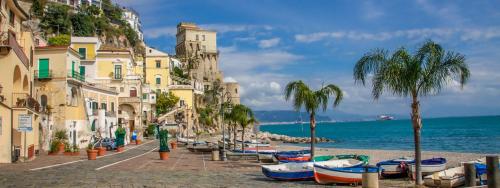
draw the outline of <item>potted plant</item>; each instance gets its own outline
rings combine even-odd
[[[125,129],[120,126],[121,127],[118,127],[116,131],[115,131],[117,152],[122,152],[124,149],[124,141],[126,133]]]
[[[72,146],[67,143],[62,144],[64,145],[64,155],[67,156],[72,156],[73,149]]]
[[[60,129],[62,130],[56,130],[55,135],[55,139],[59,141],[58,150],[59,154],[60,153],[64,152],[65,148],[65,143],[64,143],[68,138],[66,132],[67,131]]]
[[[160,159],[163,160],[167,160],[169,156],[169,151],[168,144],[167,139],[168,141],[168,131],[166,130],[161,130],[159,133],[160,140],[159,138],[160,143],[160,147],[159,151]]]
[[[94,148],[94,144],[90,143],[89,144],[87,148],[88,161],[89,160],[96,160],[97,154],[98,152],[99,151]]]
[[[50,146],[49,150],[48,155],[52,155],[53,156],[58,154],[58,149],[59,141],[54,139],[50,142]]]
[[[78,145],[77,144],[73,144],[72,147],[72,156],[79,156],[80,154],[80,150]]]
[[[176,149],[177,147],[177,140],[175,139],[173,139],[170,143],[172,149]],[[173,138],[176,138],[177,134],[177,131],[175,129],[171,129],[173,130],[170,130],[170,133]]]

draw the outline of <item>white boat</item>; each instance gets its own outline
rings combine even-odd
[[[331,166],[319,163],[315,163],[314,166],[314,177],[316,182],[320,184],[344,183],[355,183],[353,184],[361,183],[362,179],[362,173],[366,171],[371,172],[379,172],[379,167],[366,167],[360,166],[365,163],[354,164],[350,166],[345,166],[339,167]]]
[[[380,169],[381,167],[381,175],[385,177],[402,176],[408,175],[407,174],[407,170],[409,167],[407,166],[413,163],[414,163],[414,158],[410,157],[403,157],[399,158],[390,160],[382,161],[376,164]]]
[[[436,172],[430,175],[425,176],[424,179],[424,185],[431,187],[450,188],[457,187],[462,185],[465,184],[464,169],[463,165],[438,172]]]
[[[445,158],[433,158],[431,159],[422,160],[421,163],[421,169],[422,175],[428,175],[433,173],[436,172],[442,171],[446,169],[446,164],[447,162]],[[415,164],[413,163],[410,168],[412,174],[415,174]]]

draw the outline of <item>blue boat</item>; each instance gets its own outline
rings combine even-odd
[[[311,180],[314,178],[314,174],[313,165],[316,164],[323,164],[327,166],[338,167],[345,167],[356,166],[363,163],[361,161],[351,160],[333,160],[329,161],[315,162],[293,163],[285,163],[274,165],[262,165],[262,171],[265,176],[273,179],[280,180],[285,180],[289,181],[298,180]]]
[[[386,178],[397,178],[401,177],[408,176],[409,166],[410,165],[414,163],[414,159],[409,157],[403,157],[399,158],[390,160],[382,161],[375,165],[381,169],[381,175]]]
[[[322,164],[314,164],[314,177],[316,182],[320,184],[346,183],[360,183],[362,180],[362,174],[365,172],[379,173],[379,167],[365,166],[341,167],[334,167]]]

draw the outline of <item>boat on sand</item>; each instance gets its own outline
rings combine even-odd
[[[331,160],[319,162],[314,162],[292,163],[285,163],[274,165],[262,165],[262,171],[265,176],[273,179],[280,180],[312,180],[314,177],[314,170],[313,166],[316,164],[324,164],[325,166],[338,167],[345,167],[354,166],[362,164],[362,162],[355,160],[345,159],[343,160]]]

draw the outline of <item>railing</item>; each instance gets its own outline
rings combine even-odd
[[[29,60],[28,58],[22,49],[22,48],[18,43],[13,33],[11,32],[9,32],[9,46],[11,46],[15,53],[21,61],[24,64],[27,69],[29,65]]]
[[[52,70],[35,70],[34,73],[34,78],[39,80],[48,79],[52,79]]]
[[[36,112],[40,112],[40,106],[39,102],[26,93],[13,93],[13,102],[12,106],[15,108],[26,108],[34,110]]]
[[[79,72],[70,70],[68,72],[68,77],[71,78],[78,80],[82,82],[85,82],[85,76],[80,74]]]
[[[119,103],[139,103],[141,102],[141,98],[137,97],[119,97]]]

